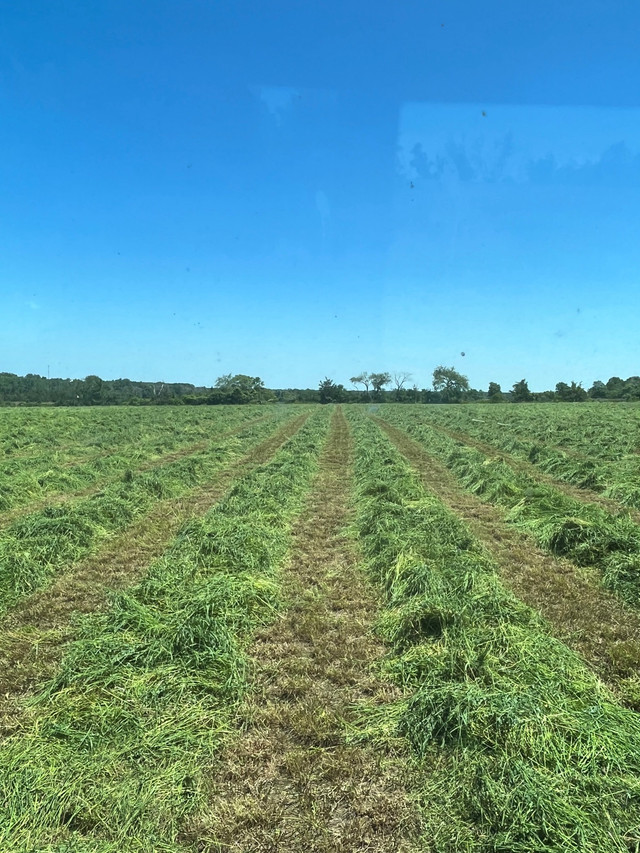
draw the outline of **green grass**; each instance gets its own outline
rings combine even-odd
[[[501,585],[494,564],[463,524],[421,486],[416,476],[374,424],[353,414],[357,445],[357,530],[369,572],[385,592],[386,610],[379,629],[391,649],[385,671],[403,687],[405,697],[393,706],[365,709],[354,738],[404,737],[410,742],[425,783],[422,795],[425,848],[436,853],[483,851],[494,853],[619,853],[640,850],[640,721],[637,714],[621,707],[576,654],[551,636],[545,623]]]
[[[233,712],[246,684],[246,646],[256,625],[272,618],[278,603],[278,569],[288,553],[291,519],[301,510],[327,430],[329,411],[319,410],[270,462],[236,483],[225,499],[204,517],[187,525],[163,557],[154,563],[144,581],[114,597],[109,611],[83,618],[79,638],[69,650],[59,675],[35,696],[21,730],[0,747],[0,795],[4,807],[0,827],[0,848],[9,851],[101,851],[146,851],[181,851],[180,831],[186,818],[203,805],[206,775],[227,734],[233,729]]]

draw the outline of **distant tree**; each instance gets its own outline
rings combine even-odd
[[[320,382],[319,386],[320,402],[325,404],[343,402],[345,390],[343,384],[335,384],[330,378],[326,377],[323,381]]]
[[[216,380],[214,393],[210,402],[233,403],[237,404],[248,403],[261,403],[270,396],[260,377],[253,377],[242,374],[226,374],[221,376]]]
[[[98,375],[89,375],[85,377],[82,391],[81,400],[85,405],[99,405],[102,401],[103,380]]]
[[[369,374],[369,379],[373,389],[374,395],[378,396],[380,393],[383,387],[391,381],[391,375],[387,372],[383,372],[379,373],[373,373]]]
[[[405,384],[412,378],[412,374],[407,371],[397,371],[399,372],[394,372],[393,377],[394,388],[398,391],[403,390]]]
[[[486,393],[481,390],[473,388],[469,388],[464,394],[464,400],[467,402],[471,402],[478,401],[486,399]]]
[[[363,385],[366,391],[368,397],[371,380],[369,374],[364,371],[356,376],[351,377],[349,381],[356,386]]]
[[[614,376],[609,379],[606,384],[607,394],[607,398],[616,398],[621,397],[624,389],[625,383],[620,377]]]
[[[492,403],[497,403],[502,402],[504,398],[502,393],[500,384],[493,382],[489,383],[487,398]]]
[[[407,401],[411,403],[415,403],[419,402],[420,396],[420,391],[417,385],[415,384],[409,389],[407,389],[406,393]]]
[[[529,402],[533,401],[534,397],[528,386],[526,379],[523,379],[516,383],[515,383],[512,389],[512,402]]]
[[[601,399],[607,397],[607,389],[605,383],[599,380],[596,380],[588,391],[588,396],[593,399]]]
[[[625,382],[622,394],[623,399],[628,400],[635,400],[640,399],[640,377],[636,376],[630,376]]]
[[[587,393],[581,384],[576,384],[576,382],[572,380],[571,385],[563,382],[556,383],[556,399],[563,402],[580,402],[587,399]]]
[[[215,389],[226,390],[232,387],[234,376],[230,373],[219,376],[215,381],[214,385]]]
[[[394,387],[396,401],[399,401],[405,398],[404,388],[405,384],[412,378],[412,374],[407,371],[398,371],[393,373],[392,379]]]
[[[0,401],[10,401],[18,399],[20,383],[19,382],[19,378],[16,374],[5,372],[0,372]]]
[[[468,391],[469,387],[469,382],[467,377],[461,374],[452,367],[447,367],[440,365],[433,370],[433,388],[440,396],[443,402],[459,402],[464,392]]]
[[[533,402],[557,402],[558,400],[555,391],[547,390],[540,392],[536,392],[532,394],[533,398]]]
[[[321,401],[318,389],[295,389],[280,389],[274,391],[275,399],[280,402],[289,403],[316,403]]]

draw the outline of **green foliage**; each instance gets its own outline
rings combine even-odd
[[[512,401],[517,403],[520,402],[531,402],[535,398],[529,389],[527,380],[523,379],[513,385],[511,395]]]
[[[467,377],[462,375],[452,367],[447,367],[440,365],[433,370],[433,385],[434,391],[440,394],[442,401],[446,403],[459,402],[464,392],[469,391],[469,382]]]
[[[35,374],[23,376],[0,371],[0,405],[108,406],[113,405],[204,405],[237,404],[278,400],[296,402],[318,402],[318,393],[312,388],[266,390],[260,378],[241,374],[226,374],[218,378],[213,388],[184,383],[146,382],[127,379],[104,380],[94,374],[81,379],[48,378]],[[587,393],[579,384],[558,383],[561,392],[545,391],[527,397],[528,387],[522,390],[524,402],[544,402],[556,399],[577,402],[587,399],[640,400],[640,376],[631,376],[624,380],[619,377],[612,377],[605,383],[597,379]],[[440,366],[435,371],[453,372],[453,384],[438,385],[436,391],[422,390],[422,402],[458,402],[484,399],[485,393],[468,387],[468,380],[452,368]],[[367,397],[372,386],[377,399],[384,399],[384,388],[392,380],[389,372],[371,373],[363,372],[349,379],[355,386],[363,386]],[[394,374],[396,402],[418,402],[416,392],[404,391],[404,385],[410,374],[402,372]],[[567,387],[572,389],[571,396],[565,397]],[[523,380],[514,388],[521,388]]]
[[[379,395],[383,388],[391,381],[391,375],[387,372],[369,373],[369,379],[373,389],[374,395]]]
[[[627,401],[640,400],[640,377],[636,376],[631,376],[624,380],[619,377],[613,376],[605,383],[597,379],[588,391],[589,398],[596,399],[626,400]]]
[[[576,384],[573,380],[570,386],[563,382],[556,383],[556,398],[563,402],[582,402],[586,400],[588,396],[586,391],[580,384]]]
[[[496,403],[503,402],[504,398],[499,384],[494,382],[490,382],[488,389],[488,398],[491,403]]]
[[[92,374],[84,379],[47,378],[33,373],[22,376],[4,372],[0,374],[0,403],[17,402],[32,404],[52,404],[64,406],[109,405],[119,404],[164,403],[175,401],[188,394],[203,393],[208,389],[199,388],[189,383],[140,382],[127,379],[104,380]]]
[[[605,383],[599,380],[596,380],[588,391],[588,396],[593,399],[602,399],[606,397],[606,393],[607,391]]]
[[[338,403],[343,401],[345,392],[344,386],[340,384],[336,384],[329,378],[327,377],[319,383],[319,399],[321,404],[334,403]]]
[[[215,383],[215,390],[209,397],[209,402],[224,404],[237,404],[260,403],[266,400],[271,396],[260,377],[253,377],[241,374],[233,375],[227,374],[218,378]]]

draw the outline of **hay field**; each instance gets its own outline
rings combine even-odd
[[[640,503],[637,490],[640,408],[614,405],[267,406],[0,410],[0,726],[0,850],[29,852],[327,851],[576,851],[640,851]]]

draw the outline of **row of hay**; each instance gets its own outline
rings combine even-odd
[[[501,456],[489,457],[477,449],[461,444],[427,425],[406,421],[397,410],[380,412],[386,420],[403,428],[432,454],[443,461],[459,479],[465,488],[484,500],[508,509],[507,519],[525,533],[531,535],[538,545],[556,555],[567,557],[579,565],[596,567],[601,572],[603,583],[634,606],[640,605],[640,527],[624,511],[615,516],[599,506],[578,501],[512,467]]]
[[[637,715],[621,707],[576,654],[552,637],[540,618],[501,586],[495,566],[464,525],[420,485],[417,476],[372,422],[355,416],[357,494],[357,532],[370,574],[384,590],[386,610],[379,629],[391,649],[384,669],[403,687],[404,698],[393,706],[364,710],[360,729],[353,736],[372,739],[402,736],[410,742],[417,761],[416,778],[423,778],[421,795],[425,848],[434,853],[614,853],[640,851],[640,721]]]
[[[274,421],[265,421],[251,426],[219,442],[213,442],[202,452],[159,466],[152,471],[135,474],[129,470],[116,482],[88,498],[75,500],[27,515],[0,531],[0,613],[24,596],[45,585],[53,576],[92,552],[109,536],[124,530],[161,499],[177,498],[193,488],[208,481],[216,472],[246,452],[274,430]]]
[[[22,731],[0,747],[0,799],[5,807],[0,822],[0,849],[10,851],[121,853],[125,851],[181,851],[187,818],[205,804],[205,776],[233,723],[233,712],[245,686],[245,648],[255,626],[271,618],[278,602],[278,570],[287,554],[292,518],[299,512],[317,466],[317,458],[326,434],[329,412],[319,410],[270,462],[237,482],[225,499],[204,517],[187,525],[163,557],[152,565],[146,578],[137,586],[115,596],[108,612],[84,618],[79,638],[67,654],[60,674],[36,696]]]

